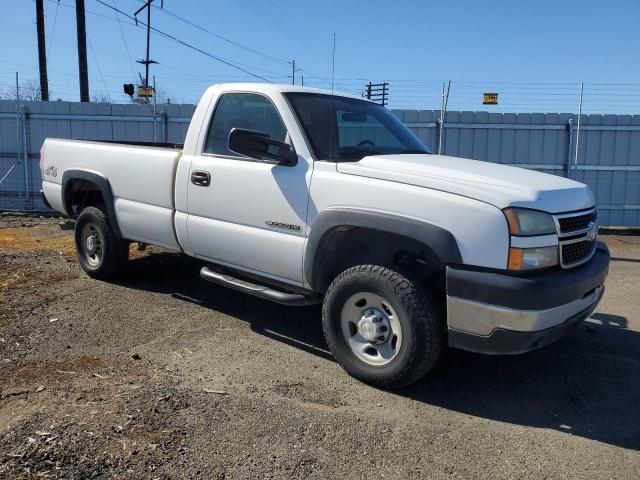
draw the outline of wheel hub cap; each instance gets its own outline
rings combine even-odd
[[[344,340],[351,351],[358,359],[370,365],[381,366],[388,364],[396,357],[402,345],[402,332],[400,320],[389,301],[379,295],[372,292],[358,292],[349,297],[344,304],[340,314],[341,329]]]
[[[93,253],[95,249],[96,239],[96,237],[92,235],[86,238],[86,247],[88,251],[88,252]]]
[[[360,335],[369,342],[376,344],[382,344],[388,339],[390,331],[390,324],[388,318],[382,311],[375,309],[369,309],[364,311],[362,316],[357,325]]]
[[[81,232],[81,237],[78,242],[78,246],[81,254],[84,258],[87,264],[91,267],[97,267],[101,264],[103,250],[102,245],[102,234],[95,224],[90,222],[85,224]]]

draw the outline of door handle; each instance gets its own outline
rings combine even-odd
[[[210,173],[206,171],[193,171],[191,175],[191,181],[194,185],[203,186],[209,186],[211,179]]]

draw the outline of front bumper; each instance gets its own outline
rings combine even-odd
[[[546,345],[562,337],[574,326],[589,316],[597,306],[604,292],[604,282],[607,275],[610,255],[606,246],[599,241],[596,250],[590,261],[578,267],[568,270],[555,269],[526,275],[514,275],[452,267],[447,267],[447,316],[450,346],[486,354],[518,354]]]

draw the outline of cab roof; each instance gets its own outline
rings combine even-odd
[[[324,89],[286,84],[269,83],[250,82],[246,83],[224,83],[212,85],[209,89],[219,89],[223,91],[232,90],[243,90],[260,93],[282,93],[295,92],[331,95],[369,101],[368,99],[346,93]]]

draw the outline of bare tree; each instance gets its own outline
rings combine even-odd
[[[92,95],[91,102],[96,103],[112,103],[112,100],[109,93],[106,93],[101,91],[97,91]]]
[[[21,100],[33,101],[37,101],[41,100],[41,96],[40,83],[35,80],[24,80],[19,83],[19,93],[14,84],[9,90],[9,98],[14,99],[18,98],[18,92]],[[49,91],[50,98],[54,96],[51,91]]]
[[[159,104],[163,104],[170,103],[170,99],[167,95],[167,91],[163,88],[157,88],[155,92],[156,98],[156,103]]]

